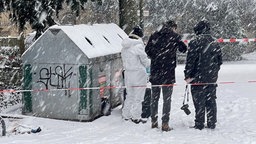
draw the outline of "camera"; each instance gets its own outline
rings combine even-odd
[[[181,110],[182,110],[188,115],[192,112],[188,109],[189,105],[188,104],[184,104],[181,108]]]

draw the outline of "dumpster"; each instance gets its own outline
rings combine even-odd
[[[128,37],[126,33],[115,24],[110,24],[78,25],[56,26],[52,26],[27,49],[22,56],[23,68],[23,89],[26,90],[23,94],[23,106],[22,110],[23,114],[49,118],[71,120],[90,121],[101,115],[106,113],[104,107],[109,106],[112,108],[121,104],[122,88],[120,87],[123,83],[122,74],[122,65],[120,52],[122,47],[121,43],[124,38]]]

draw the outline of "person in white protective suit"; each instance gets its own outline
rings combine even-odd
[[[129,36],[129,38],[124,39],[122,43],[121,58],[122,56],[123,66],[125,71],[124,74],[126,90],[127,94],[126,97],[122,111],[122,117],[126,120],[130,120],[135,123],[137,124],[141,122],[146,121],[141,119],[142,107],[142,102],[144,98],[147,82],[147,77],[146,68],[150,66],[150,61],[147,56],[145,52],[145,46],[142,40],[143,34],[142,30],[139,26],[135,26]]]

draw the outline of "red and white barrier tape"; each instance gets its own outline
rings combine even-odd
[[[226,39],[220,38],[216,40],[217,42],[222,43],[231,42],[229,43],[238,42],[256,42],[256,38],[246,38],[238,39],[234,38]],[[188,43],[192,40],[183,40],[184,43]]]
[[[95,87],[79,88],[75,88],[59,89],[43,89],[27,90],[20,90],[8,89],[0,90],[0,93],[9,93],[14,92],[12,93],[25,92],[41,92],[58,91],[69,90],[73,91],[78,90],[91,90],[108,89],[114,89],[118,88],[119,89],[124,88],[128,88],[125,86],[108,86],[104,87]],[[225,81],[227,82],[210,83],[193,83],[190,85],[201,85],[218,84],[228,84],[245,83],[256,83],[256,80],[249,80],[251,81],[239,82],[231,82]],[[161,85],[153,85],[149,86],[145,85],[137,86],[130,86],[133,87],[137,87],[137,88],[141,87],[145,88],[146,87],[161,87],[178,86],[184,86],[184,84],[165,84]]]

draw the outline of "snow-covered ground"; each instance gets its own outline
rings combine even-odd
[[[175,130],[168,132],[163,132],[159,129],[150,129],[150,120],[145,124],[136,124],[122,120],[120,107],[115,108],[110,116],[101,117],[92,122],[76,122],[34,117],[23,116],[23,119],[5,119],[7,124],[7,130],[10,132],[13,127],[19,125],[27,126],[33,128],[41,127],[42,131],[35,134],[19,134],[9,133],[4,137],[0,137],[0,144],[98,144],[102,143],[107,144],[167,144],[171,143],[176,144],[256,144],[256,82],[249,82],[252,81],[256,81],[256,53],[244,56],[250,60],[246,60],[237,62],[227,62],[222,65],[219,77],[219,82],[235,82],[233,83],[221,83],[217,90],[218,122],[215,130],[203,129],[202,131],[188,128],[193,125],[194,115],[194,107],[190,98],[190,109],[193,113],[188,116],[180,109],[183,99],[185,84],[183,75],[184,65],[178,65],[176,72],[178,86],[175,87],[172,98],[172,105],[170,125]],[[160,104],[162,107],[162,98]],[[159,111],[161,114],[161,107]]]

